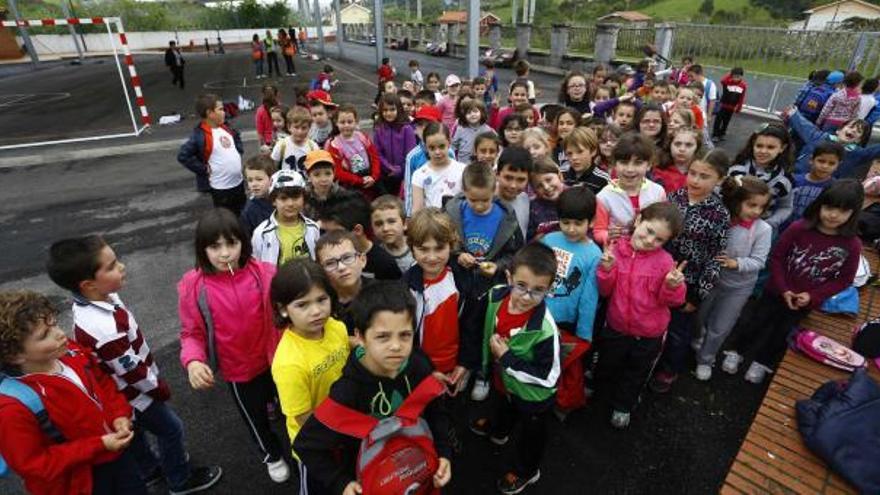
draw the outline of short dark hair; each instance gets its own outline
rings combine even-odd
[[[75,294],[80,292],[79,285],[84,281],[93,280],[97,271],[100,267],[99,260],[100,252],[107,244],[103,238],[97,235],[91,235],[82,237],[63,239],[52,244],[49,249],[49,257],[46,266],[49,278],[57,285]]]
[[[205,212],[199,219],[196,226],[194,247],[195,251],[195,266],[203,272],[209,274],[217,272],[209,260],[205,250],[221,238],[231,241],[238,240],[241,245],[241,252],[238,263],[239,268],[245,267],[252,254],[252,246],[249,238],[244,234],[238,219],[230,210],[221,207],[211,209]]]
[[[683,228],[683,218],[677,206],[667,201],[663,201],[652,204],[645,208],[638,214],[641,221],[661,220],[667,223],[672,234],[669,240],[676,238],[681,232]]]
[[[244,170],[252,170],[263,171],[270,179],[277,170],[276,162],[268,156],[261,154],[253,156],[246,161],[244,166]]]
[[[337,305],[337,295],[331,284],[329,279],[320,265],[308,258],[296,258],[280,266],[271,282],[270,289],[270,298],[276,327],[283,328],[292,324],[285,307],[295,300],[304,296],[314,287],[318,286],[330,296],[333,306]]]
[[[462,174],[462,190],[466,191],[472,188],[494,188],[495,177],[491,169],[485,165],[475,162],[466,165]]]
[[[413,296],[404,284],[399,281],[376,281],[370,285],[370,290],[362,290],[353,300],[349,309],[354,328],[363,336],[372,325],[374,317],[381,311],[388,311],[394,313],[407,313],[412,324],[416,313],[416,304]]]
[[[555,279],[557,268],[557,263],[555,254],[553,250],[545,244],[538,242],[530,242],[516,253],[513,258],[509,274],[513,275],[519,267],[528,267],[535,275],[542,276],[548,276]]]
[[[519,146],[508,146],[503,149],[498,159],[497,172],[500,173],[506,168],[512,171],[523,171],[529,173],[533,171],[534,166],[531,154],[525,149]]]
[[[880,85],[880,80],[875,77],[871,78],[865,80],[862,84],[861,90],[863,94],[871,94],[875,93]]]
[[[207,118],[208,111],[213,111],[220,99],[216,94],[206,93],[198,96],[195,103],[195,110],[197,115],[201,118]]]
[[[702,65],[698,64],[692,64],[688,70],[688,71],[693,73],[695,74],[702,75],[703,73],[703,69]]]
[[[350,231],[336,230],[324,233],[316,242],[315,249],[315,259],[320,261],[320,253],[325,247],[332,246],[337,246],[346,241],[350,242],[355,250],[359,252],[357,248],[357,240],[354,235]]]
[[[353,231],[356,225],[361,225],[365,233],[369,235],[371,228],[370,216],[371,212],[370,204],[360,195],[353,195],[323,211],[320,216],[321,220],[331,221],[338,224],[348,231]]]
[[[734,75],[742,77],[744,75],[744,71],[742,67],[734,67],[731,71],[731,75]]]
[[[565,190],[560,194],[556,204],[558,219],[585,220],[593,220],[596,210],[596,198],[594,193],[588,188],[581,186],[575,186]]]
[[[838,208],[853,212],[847,222],[840,226],[837,233],[842,236],[854,236],[858,234],[858,221],[864,198],[864,190],[861,184],[855,179],[841,179],[834,182],[821,192],[819,196],[804,211],[803,218],[811,228],[816,228],[820,222],[820,211],[823,206]]]
[[[31,291],[2,291],[0,295],[0,365],[12,365],[11,361],[23,352],[23,343],[29,336],[39,322],[53,319],[57,314],[57,310],[47,296]]]
[[[278,197],[286,198],[297,198],[306,196],[307,192],[306,188],[299,186],[295,186],[291,187],[278,187],[271,189],[268,197],[271,204],[275,201]]]
[[[514,63],[513,68],[517,76],[521,76],[525,75],[530,69],[530,64],[526,60],[520,59]]]
[[[836,156],[840,160],[844,159],[845,149],[840,143],[834,141],[824,140],[819,142],[814,149],[811,158],[815,158],[821,155],[829,154]]]
[[[339,115],[345,113],[349,113],[353,115],[356,121],[358,119],[358,115],[357,110],[355,106],[351,104],[342,104],[338,106],[336,111],[333,117],[334,122],[338,122]]]
[[[633,157],[649,161],[654,157],[655,151],[655,145],[648,138],[637,132],[631,131],[623,134],[614,148],[612,154],[612,159],[615,161],[622,160],[620,161],[629,160]]]
[[[432,105],[436,105],[436,97],[434,92],[426,89],[424,89],[417,92],[414,98],[416,100],[424,100],[428,102]]]
[[[848,88],[853,88],[858,86],[863,81],[863,76],[857,71],[851,71],[846,74],[843,81],[844,85]]]

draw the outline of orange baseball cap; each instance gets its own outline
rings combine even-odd
[[[308,153],[305,157],[303,165],[307,173],[315,166],[320,163],[328,163],[331,167],[334,166],[334,161],[332,156],[327,150],[316,150]]]

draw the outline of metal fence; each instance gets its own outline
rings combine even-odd
[[[642,49],[647,44],[654,44],[655,32],[654,27],[636,27],[622,26],[618,33],[616,53],[618,57],[633,58],[643,58],[644,56]]]
[[[551,37],[552,27],[548,26],[533,26],[531,30],[530,41],[529,39],[530,50],[545,51],[549,51],[551,44]]]
[[[586,26],[573,26],[569,28],[569,43],[568,47],[570,52],[581,55],[592,56],[594,52],[596,32],[595,24]]]

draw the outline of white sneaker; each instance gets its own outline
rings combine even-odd
[[[722,369],[727,373],[732,375],[737,373],[740,365],[743,361],[743,357],[735,351],[723,351],[725,356],[722,365]]]
[[[282,457],[278,461],[267,463],[267,468],[270,478],[277,483],[282,483],[288,480],[290,476],[290,470],[288,465]]]
[[[490,386],[489,381],[481,378],[476,378],[471,392],[471,399],[474,401],[484,401],[487,397],[489,393]]]
[[[611,425],[615,428],[619,429],[623,429],[627,428],[630,423],[631,415],[629,412],[626,412],[614,410],[611,417]]]
[[[765,377],[768,373],[772,373],[772,370],[766,366],[756,361],[753,361],[745,374],[744,379],[749,382],[756,384],[760,384],[764,381]]]
[[[711,379],[712,373],[712,366],[707,364],[698,364],[695,371],[696,378],[701,381],[707,381]]]

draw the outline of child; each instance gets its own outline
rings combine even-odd
[[[441,112],[442,117],[440,121],[448,128],[455,127],[456,119],[455,109],[459,91],[461,87],[461,80],[456,74],[449,74],[446,79],[445,83],[446,95],[439,99],[437,105]]]
[[[288,436],[293,445],[300,430],[315,409],[328,395],[332,384],[339,379],[349,354],[348,334],[343,323],[330,317],[335,298],[335,293],[324,271],[314,261],[299,259],[282,266],[272,280],[270,292],[271,302],[276,323],[283,331],[272,361],[271,371],[286,421]],[[320,488],[307,474],[305,467],[300,463],[300,493],[319,492]]]
[[[410,69],[410,79],[415,86],[415,91],[421,91],[424,85],[424,78],[420,69],[418,60],[412,59],[408,62],[408,66]]]
[[[405,214],[403,202],[397,197],[393,195],[382,195],[371,203],[371,221],[372,229],[382,248],[393,258],[401,273],[405,273],[415,262],[411,250],[406,242],[405,231]]]
[[[262,154],[269,155],[277,142],[286,138],[290,135],[287,130],[289,128],[286,118],[289,108],[285,106],[279,105],[273,107],[270,111],[272,130],[271,143],[267,145],[261,145],[260,149]]]
[[[250,237],[257,226],[270,217],[273,211],[273,204],[267,199],[272,176],[276,171],[275,162],[267,156],[260,155],[249,158],[245,164],[245,175],[250,196],[241,213],[240,219],[245,235]]]
[[[178,284],[178,308],[181,326],[181,363],[187,372],[190,385],[196,390],[207,390],[215,385],[215,371],[219,371],[228,385],[235,404],[259,451],[261,461],[266,465],[270,478],[278,484],[289,479],[289,468],[282,455],[281,441],[271,429],[266,406],[276,394],[270,371],[271,359],[278,341],[278,335],[273,322],[269,293],[271,280],[275,273],[274,266],[251,258],[251,245],[244,236],[235,217],[222,209],[215,209],[205,213],[197,222],[195,236],[196,267],[185,274]]]
[[[816,126],[826,132],[833,132],[843,124],[848,121],[857,117],[858,110],[861,98],[860,85],[864,77],[857,71],[847,72],[843,80],[844,88],[837,91],[830,97],[823,107],[816,121]]]
[[[880,146],[874,145],[865,148],[861,147],[872,130],[864,120],[851,120],[846,122],[833,133],[821,131],[814,125],[799,111],[790,110],[783,114],[788,125],[804,143],[797,157],[794,169],[796,173],[805,173],[809,171],[813,148],[820,143],[830,141],[837,142],[844,146],[845,154],[835,175],[839,177],[850,177],[859,176],[864,173],[864,166],[874,159],[880,157]]]
[[[693,111],[687,108],[676,108],[669,113],[668,126],[668,135],[669,135],[681,128],[698,128]]]
[[[522,147],[529,151],[534,161],[544,158],[552,159],[551,154],[551,150],[549,140],[549,135],[542,129],[529,127],[524,130],[522,136]]]
[[[420,109],[425,106],[429,106],[434,107],[437,101],[434,92],[426,89],[424,89],[415,94],[414,101],[414,110],[416,113]]]
[[[475,99],[470,99],[462,104],[461,113],[452,140],[452,148],[456,155],[457,160],[463,163],[471,163],[476,136],[483,133],[490,132],[494,132],[491,127],[486,124],[487,116],[486,109],[482,101]]]
[[[307,93],[307,97],[309,101],[309,111],[312,119],[312,123],[309,133],[308,138],[316,143],[322,150],[330,137],[334,134],[335,130],[331,117],[332,112],[338,107],[332,100],[330,94],[323,90],[312,90]]]
[[[7,291],[0,293],[0,363],[13,379],[33,390],[41,401],[48,419],[42,427],[33,412],[16,398],[0,394],[0,452],[11,469],[23,479],[24,488],[30,493],[49,494],[93,493],[101,495],[126,494],[146,495],[147,491],[133,456],[127,450],[134,436],[131,419],[132,408],[110,379],[87,352],[69,341],[57,323],[57,313],[49,299],[37,293],[24,291]],[[50,438],[46,429],[53,429],[57,438]]]
[[[393,81],[395,76],[395,69],[391,66],[389,57],[382,58],[380,67],[377,69],[378,81],[380,84],[387,81]]]
[[[402,180],[406,157],[409,151],[416,146],[416,137],[408,118],[403,109],[401,101],[397,94],[385,93],[379,101],[378,112],[380,117],[374,129],[373,141],[380,160],[382,177],[380,181],[379,188],[389,194],[399,194]]]
[[[565,187],[562,176],[557,165],[548,158],[544,157],[533,161],[534,167],[530,179],[532,187],[535,191],[537,197],[530,203],[529,220],[526,239],[531,240],[537,239],[550,232],[558,230],[558,220],[556,202]]]
[[[196,175],[196,184],[198,192],[210,192],[214,207],[228,207],[237,217],[246,202],[241,162],[243,146],[239,132],[225,123],[225,113],[222,101],[215,94],[203,94],[197,98],[195,107],[196,113],[201,118],[201,122],[193,131],[190,137],[180,148],[176,160]]]
[[[593,233],[594,240],[603,245],[610,239],[630,233],[639,211],[656,202],[663,201],[666,195],[662,187],[645,177],[654,155],[654,146],[649,140],[637,133],[631,132],[623,135],[614,149],[613,158],[617,179],[611,180],[597,195],[597,210]]]
[[[587,79],[585,75],[578,71],[570,71],[563,80],[560,87],[558,102],[562,105],[576,110],[582,114],[591,113],[590,102]]]
[[[486,108],[491,108],[493,101],[492,95],[489,90],[487,80],[483,77],[479,76],[473,79],[473,83],[474,95],[476,99],[483,102]]]
[[[484,373],[492,373],[496,393],[491,417],[478,419],[471,424],[471,430],[479,436],[489,436],[493,443],[504,446],[509,440],[516,426],[520,426],[519,438],[514,442],[515,456],[513,466],[495,485],[504,494],[516,494],[540,479],[540,466],[546,446],[548,414],[555,402],[557,380],[561,371],[559,334],[554,320],[544,301],[546,295],[550,292],[557,270],[554,252],[548,247],[539,243],[531,243],[518,252],[507,275],[507,285],[493,288],[486,297],[486,312],[482,353]]]
[[[827,70],[818,70],[811,73],[810,81],[801,89],[795,101],[794,105],[803,116],[812,123],[816,122],[827,101],[844,79],[844,74],[839,71],[830,72]]]
[[[729,175],[753,175],[767,183],[772,195],[771,201],[764,215],[763,219],[777,232],[779,227],[790,215],[793,209],[792,188],[793,180],[789,172],[793,161],[789,134],[783,126],[772,124],[763,124],[754,132],[745,146],[736,157],[734,161],[735,165],[731,166],[729,170]]]
[[[449,157],[450,142],[448,129],[443,124],[429,121],[423,132],[423,139],[429,158],[427,165],[415,170],[412,175],[412,214],[425,207],[435,207],[442,208],[446,199],[450,198],[461,192],[461,178],[465,165]]]
[[[723,150],[717,149],[691,163],[688,169],[687,186],[669,195],[669,201],[678,208],[683,220],[683,229],[676,238],[667,244],[666,249],[681,266],[686,284],[686,301],[683,307],[673,307],[662,357],[650,385],[652,390],[659,393],[667,392],[680,373],[686,369],[688,352],[696,330],[696,311],[715,286],[721,271],[720,263],[717,258],[724,253],[730,221],[730,213],[714,190],[727,175],[729,159]]]
[[[598,194],[608,183],[610,176],[596,165],[594,159],[598,152],[598,140],[593,130],[581,127],[577,127],[563,140],[564,152],[570,164],[570,169],[562,174],[567,186],[583,185],[594,194]]]
[[[744,319],[730,346],[733,351],[726,352],[722,367],[725,372],[735,375],[746,354],[755,357],[745,375],[747,381],[757,384],[762,383],[767,373],[771,372],[786,348],[787,335],[811,310],[819,308],[825,300],[851,285],[857,270],[862,246],[857,235],[858,219],[864,196],[862,186],[855,180],[843,179],[828,187],[806,211],[802,220],[796,222],[783,232],[770,253],[770,279],[750,318]]]
[[[304,215],[310,219],[320,219],[326,212],[342,202],[357,195],[357,193],[340,187],[335,180],[335,166],[332,156],[325,150],[319,150],[308,153],[303,163],[309,181],[306,187],[306,202],[304,208]]]
[[[496,175],[496,196],[507,208],[515,213],[524,240],[528,231],[530,201],[526,190],[529,184],[529,179],[533,169],[533,162],[530,154],[525,150],[519,147],[509,147],[504,150],[499,157]]]
[[[508,106],[502,109],[493,106],[490,115],[489,123],[496,131],[500,129],[501,122],[503,122],[505,117],[510,114],[515,112],[515,107],[520,104],[528,104],[528,88],[527,84],[515,80],[509,87]],[[533,111],[535,121],[539,120],[540,116],[538,115],[537,111]]]
[[[222,471],[218,466],[198,468],[189,466],[183,442],[183,426],[179,417],[165,402],[171,397],[167,382],[161,379],[151,351],[137,322],[117,294],[125,282],[125,267],[117,258],[112,248],[98,235],[57,241],[49,248],[48,275],[57,285],[71,292],[74,298],[73,313],[74,336],[77,343],[94,358],[111,377],[117,388],[128,400],[134,410],[134,419],[138,428],[131,447],[143,478],[151,485],[166,477],[170,493],[191,493],[205,490],[219,481]],[[145,431],[156,437],[159,448],[159,459],[150,449],[143,435]]]
[[[704,127],[704,114],[699,105],[695,103],[697,99],[696,93],[694,89],[689,87],[680,87],[677,92],[674,100],[668,104],[667,112],[671,115],[678,110],[691,110],[694,120],[694,127],[701,131]]]
[[[441,82],[440,75],[436,72],[431,72],[426,75],[425,82],[425,89],[433,93],[434,97],[434,103],[430,104],[435,105],[441,101],[443,97],[440,86]]]
[[[401,89],[397,94],[400,99],[404,115],[407,123],[411,123],[413,118],[414,110],[414,93],[405,89]]]
[[[666,113],[660,105],[652,102],[645,104],[639,111],[636,117],[633,127],[644,136],[653,141],[657,149],[662,149],[667,140],[667,133],[668,129]]]
[[[691,163],[703,154],[702,141],[699,131],[691,127],[683,127],[671,132],[668,145],[660,157],[659,164],[651,171],[652,179],[664,187],[665,193],[670,194],[686,186],[688,169]]]
[[[321,72],[317,76],[310,90],[322,90],[329,93],[338,82],[338,81],[335,77],[335,72],[333,67],[329,65],[324,65]]]
[[[316,245],[316,260],[325,272],[336,295],[337,304],[333,307],[332,314],[335,319],[343,322],[350,335],[354,332],[353,320],[350,311],[350,306],[352,302],[363,289],[372,285],[374,281],[363,276],[363,271],[366,264],[366,256],[356,248],[358,240],[352,232],[341,229],[332,230],[321,236]]]
[[[475,162],[485,166],[492,170],[495,170],[498,158],[501,151],[501,140],[495,132],[489,128],[489,130],[479,134],[474,138],[473,151],[473,156]]]
[[[486,102],[487,108],[490,108],[495,100],[498,92],[499,85],[499,81],[495,70],[495,66],[492,60],[487,59],[482,62],[484,68],[480,70],[479,76],[483,78],[487,85],[486,97],[488,98]]]
[[[600,294],[608,298],[607,321],[599,336],[599,375],[609,387],[612,408],[611,423],[615,428],[627,428],[632,412],[639,402],[639,395],[662,349],[666,328],[670,320],[670,308],[679,306],[685,302],[686,288],[682,271],[684,263],[676,264],[670,254],[662,248],[665,243],[675,238],[682,228],[682,221],[678,208],[668,202],[659,202],[642,209],[635,221],[631,237],[625,236],[606,245],[597,272],[597,280]]]
[[[722,185],[723,200],[731,215],[731,223],[728,229],[726,248],[716,258],[722,269],[717,284],[700,305],[698,319],[701,323],[699,335],[694,339],[697,365],[695,373],[698,380],[705,381],[710,379],[718,351],[728,336],[748,299],[752,295],[760,271],[765,265],[771,244],[772,229],[760,218],[770,199],[770,190],[764,182],[752,176],[739,176],[726,179]]]
[[[392,416],[405,398],[426,380],[433,380],[431,363],[421,353],[413,351],[416,305],[408,291],[399,282],[379,282],[375,289],[361,294],[352,305],[353,322],[359,347],[349,354],[340,378],[330,389],[329,398],[343,406],[365,413],[380,420]],[[356,469],[360,440],[337,432],[323,423],[319,416],[313,415],[306,422],[293,444],[293,450],[307,467],[310,479],[333,493],[346,494],[365,493],[364,488],[357,480]],[[428,405],[422,415],[429,425],[439,458],[439,466],[432,479],[435,490],[445,486],[451,478],[451,449],[447,441],[450,420],[435,401]]]
[[[623,133],[622,129],[618,126],[614,124],[608,124],[603,126],[597,134],[599,138],[599,152],[596,158],[596,161],[599,168],[613,178],[615,177],[613,163],[613,151]]]
[[[843,146],[836,142],[826,141],[821,143],[813,149],[810,172],[803,174],[795,174],[792,195],[793,208],[791,216],[786,220],[785,226],[801,218],[807,208],[821,193],[825,189],[834,182],[834,175],[845,153]]]
[[[569,170],[570,164],[565,152],[564,141],[576,127],[580,125],[581,116],[576,110],[564,108],[558,112],[553,122],[550,133],[550,147],[553,151],[550,157],[560,166],[560,170],[564,173]]]
[[[339,134],[328,141],[324,148],[333,156],[335,167],[335,175],[337,180],[342,186],[357,189],[369,199],[377,195],[377,189],[376,184],[380,177],[381,166],[378,153],[372,141],[362,132],[358,129],[357,112],[354,106],[345,104],[338,108],[335,117],[335,123],[339,130]]]
[[[305,204],[306,186],[305,181],[299,173],[292,170],[281,170],[273,174],[269,191],[269,199],[274,207],[274,212],[255,228],[249,244],[252,248],[254,257],[258,260],[279,266],[295,258],[309,256],[314,258],[314,247],[319,234],[319,227],[314,221],[303,214]]]
[[[536,92],[534,82],[529,79],[530,71],[530,64],[525,59],[520,59],[515,62],[513,68],[516,75],[514,82],[524,83],[527,88],[527,94],[528,102],[532,105],[534,105],[536,101]]]
[[[308,138],[312,124],[312,118],[308,109],[296,106],[292,108],[287,115],[288,128],[290,136],[276,143],[270,156],[278,165],[278,170],[292,170],[300,173],[304,173],[302,162],[309,152],[320,149],[316,143]]]
[[[262,88],[262,103],[257,109],[255,118],[258,137],[259,142],[261,146],[270,146],[274,145],[273,125],[272,118],[270,114],[271,109],[279,105],[279,93],[276,85],[269,83],[265,83]]]
[[[654,86],[651,90],[650,100],[654,103],[663,106],[672,99],[672,88],[669,82],[665,80],[659,80],[654,83]]]
[[[266,77],[263,72],[264,68],[265,51],[265,47],[258,34],[253,34],[251,45],[252,55],[252,60],[254,64],[255,74],[255,79],[260,79]]]
[[[734,67],[730,73],[721,79],[722,93],[719,101],[720,107],[715,117],[712,137],[714,141],[723,141],[730,121],[734,113],[740,113],[745,100],[747,85],[743,78],[744,72],[741,67]]]
[[[416,171],[424,166],[431,160],[424,139],[424,130],[428,123],[433,122],[439,123],[441,119],[440,111],[435,106],[425,105],[417,111],[414,117],[413,126],[417,141],[417,145],[409,151],[406,158],[402,188],[402,194],[406,210],[408,216],[412,215],[412,201],[413,197],[412,192],[413,185],[412,176]],[[451,146],[447,152],[450,159],[455,159]]]
[[[503,119],[499,132],[502,144],[504,148],[515,146],[522,147],[523,133],[528,127],[526,119],[520,115],[515,113],[511,113]]]

